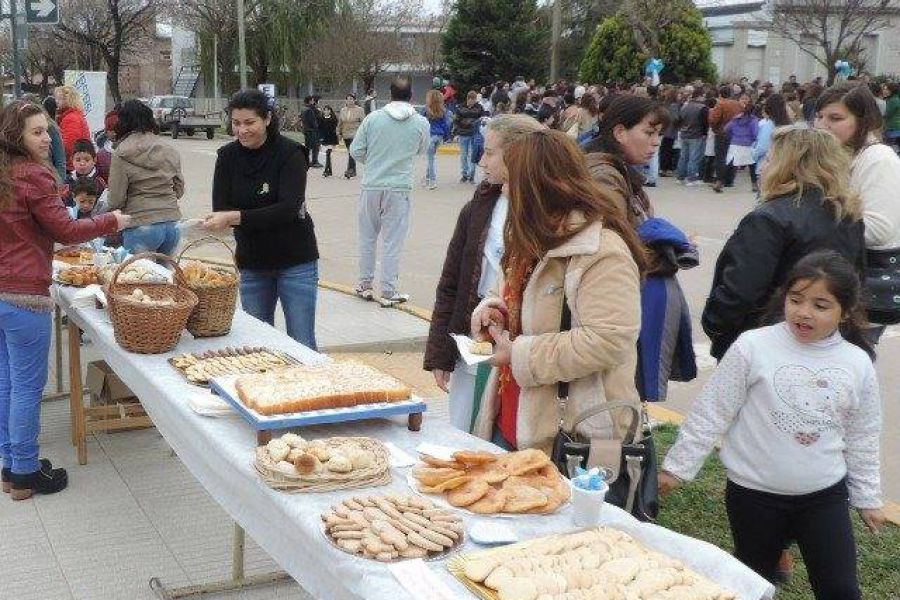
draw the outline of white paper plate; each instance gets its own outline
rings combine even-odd
[[[485,355],[475,354],[471,352],[471,347],[475,342],[470,337],[457,334],[450,334],[456,344],[462,359],[467,365],[475,365],[489,361],[492,357],[492,355]]]

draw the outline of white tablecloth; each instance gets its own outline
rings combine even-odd
[[[383,564],[348,555],[331,546],[322,534],[320,513],[345,497],[368,493],[385,493],[389,490],[408,491],[405,469],[394,469],[392,484],[381,488],[320,494],[288,494],[265,487],[252,466],[257,434],[237,415],[217,418],[200,416],[191,410],[186,399],[192,394],[210,394],[204,389],[189,385],[166,361],[171,355],[233,346],[260,345],[282,350],[305,362],[318,360],[322,356],[304,347],[282,333],[238,310],[231,334],[225,338],[193,339],[186,332],[174,353],[159,355],[129,354],[116,344],[106,310],[72,306],[73,288],[58,287],[57,299],[63,309],[87,334],[110,366],[140,399],[157,428],[190,471],[218,503],[283,568],[315,597],[328,600],[363,599],[407,600],[412,599]],[[725,552],[709,544],[651,525],[640,523],[614,506],[604,506],[604,522],[629,532],[649,545],[683,559],[690,566],[739,592],[743,600],[757,600],[773,591],[768,584]],[[303,428],[300,433],[306,437],[353,435],[369,436],[393,443],[413,456],[419,442],[426,440],[453,447],[493,449],[490,444],[427,417],[421,432],[408,432],[405,418]],[[503,523],[512,524],[522,540],[573,529],[569,506],[553,515],[503,519]],[[431,569],[460,599],[472,596],[447,570],[445,560],[429,563]],[[462,553],[481,548],[467,541]],[[467,525],[475,520],[466,516]]]

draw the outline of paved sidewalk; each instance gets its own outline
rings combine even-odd
[[[182,464],[155,429],[88,436],[88,465],[78,466],[71,440],[68,399],[42,403],[41,453],[70,471],[70,488],[59,494],[16,503],[0,496],[0,556],[4,556],[4,574],[0,582],[0,600],[132,600],[156,598],[147,582],[156,576],[169,588],[230,578],[233,523]],[[317,335],[321,350],[338,357],[352,356],[402,378],[422,397],[429,399],[428,419],[447,419],[447,400],[421,368],[421,348],[429,324],[420,318],[331,290],[320,290],[317,314]],[[290,581],[273,586],[202,596],[216,600],[311,599],[296,582]],[[278,567],[248,536],[246,550],[246,575],[276,571]],[[83,366],[98,357],[90,342],[83,347]],[[52,357],[47,392],[56,392]],[[68,361],[63,364],[64,384],[68,388]],[[276,325],[283,329],[283,318]]]

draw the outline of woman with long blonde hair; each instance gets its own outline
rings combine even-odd
[[[824,131],[795,126],[776,129],[762,169],[761,204],[741,221],[723,249],[717,262],[711,291],[703,313],[702,325],[712,342],[711,354],[719,360],[742,332],[760,326],[769,300],[783,283],[788,272],[803,257],[813,251],[830,249],[842,254],[862,275],[864,264],[864,229],[860,199],[850,188],[851,158],[834,135]]]
[[[426,95],[426,104],[422,113],[430,123],[430,141],[427,151],[427,164],[425,184],[430,191],[436,189],[435,157],[437,150],[442,143],[450,140],[452,128],[452,124],[445,106],[443,96],[439,90],[431,89]]]
[[[68,172],[73,170],[72,160],[75,142],[82,139],[91,140],[91,132],[85,116],[83,101],[79,93],[74,87],[66,85],[55,88],[54,95],[57,105],[57,111],[56,120],[62,136],[66,157],[66,168]]]
[[[571,424],[575,417],[606,402],[621,401],[640,407],[634,378],[637,357],[636,342],[640,325],[640,273],[645,263],[643,247],[621,207],[592,179],[577,143],[561,131],[540,130],[512,142],[504,150],[504,160],[509,176],[509,212],[504,235],[503,280],[498,297],[485,298],[473,312],[471,327],[473,336],[491,337],[495,345],[491,363],[500,369],[492,393],[484,394],[474,432],[506,448],[538,448],[549,452],[559,421],[558,382],[570,382],[564,418]],[[575,432],[587,438],[611,438],[617,433],[608,413],[600,413],[578,425]],[[571,313],[571,328],[566,328],[561,317],[565,305]]]

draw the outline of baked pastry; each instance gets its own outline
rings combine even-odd
[[[325,465],[328,470],[337,473],[348,473],[354,469],[349,458],[342,454],[336,453],[333,454]]]
[[[472,341],[470,345],[470,352],[475,355],[490,355],[494,353],[493,344],[489,341]]]
[[[389,561],[410,558],[423,558],[446,550],[463,542],[463,524],[459,517],[449,511],[435,508],[431,502],[421,497],[398,494],[392,494],[387,496],[360,496],[345,500],[321,516],[328,536],[344,551],[380,561]]]
[[[233,272],[223,269],[214,267],[198,261],[188,261],[182,268],[187,285],[194,288],[209,288],[222,287],[233,285],[237,282],[237,277]]]
[[[342,361],[311,365],[293,366],[275,371],[258,374],[244,375],[236,379],[235,386],[239,398],[245,405],[261,414],[267,415],[350,407],[365,404],[404,401],[411,397],[410,388],[394,378],[368,366],[354,361]]]
[[[648,549],[628,535],[617,530],[601,527],[569,534],[546,537],[467,557],[464,564],[464,577],[495,591],[498,598],[506,600],[735,600],[734,594],[691,570],[679,561]]]
[[[316,457],[311,454],[300,451],[302,452],[297,459],[293,461],[293,463],[297,471],[302,475],[309,475],[317,472],[322,469],[322,464]]]
[[[539,450],[530,449],[502,454],[479,451],[459,451],[454,453],[452,462],[423,455],[423,464],[412,469],[412,476],[417,480],[419,492],[429,494],[444,494],[451,505],[467,509],[477,514],[512,513],[548,514],[555,511],[570,499],[570,486],[546,455]]]

